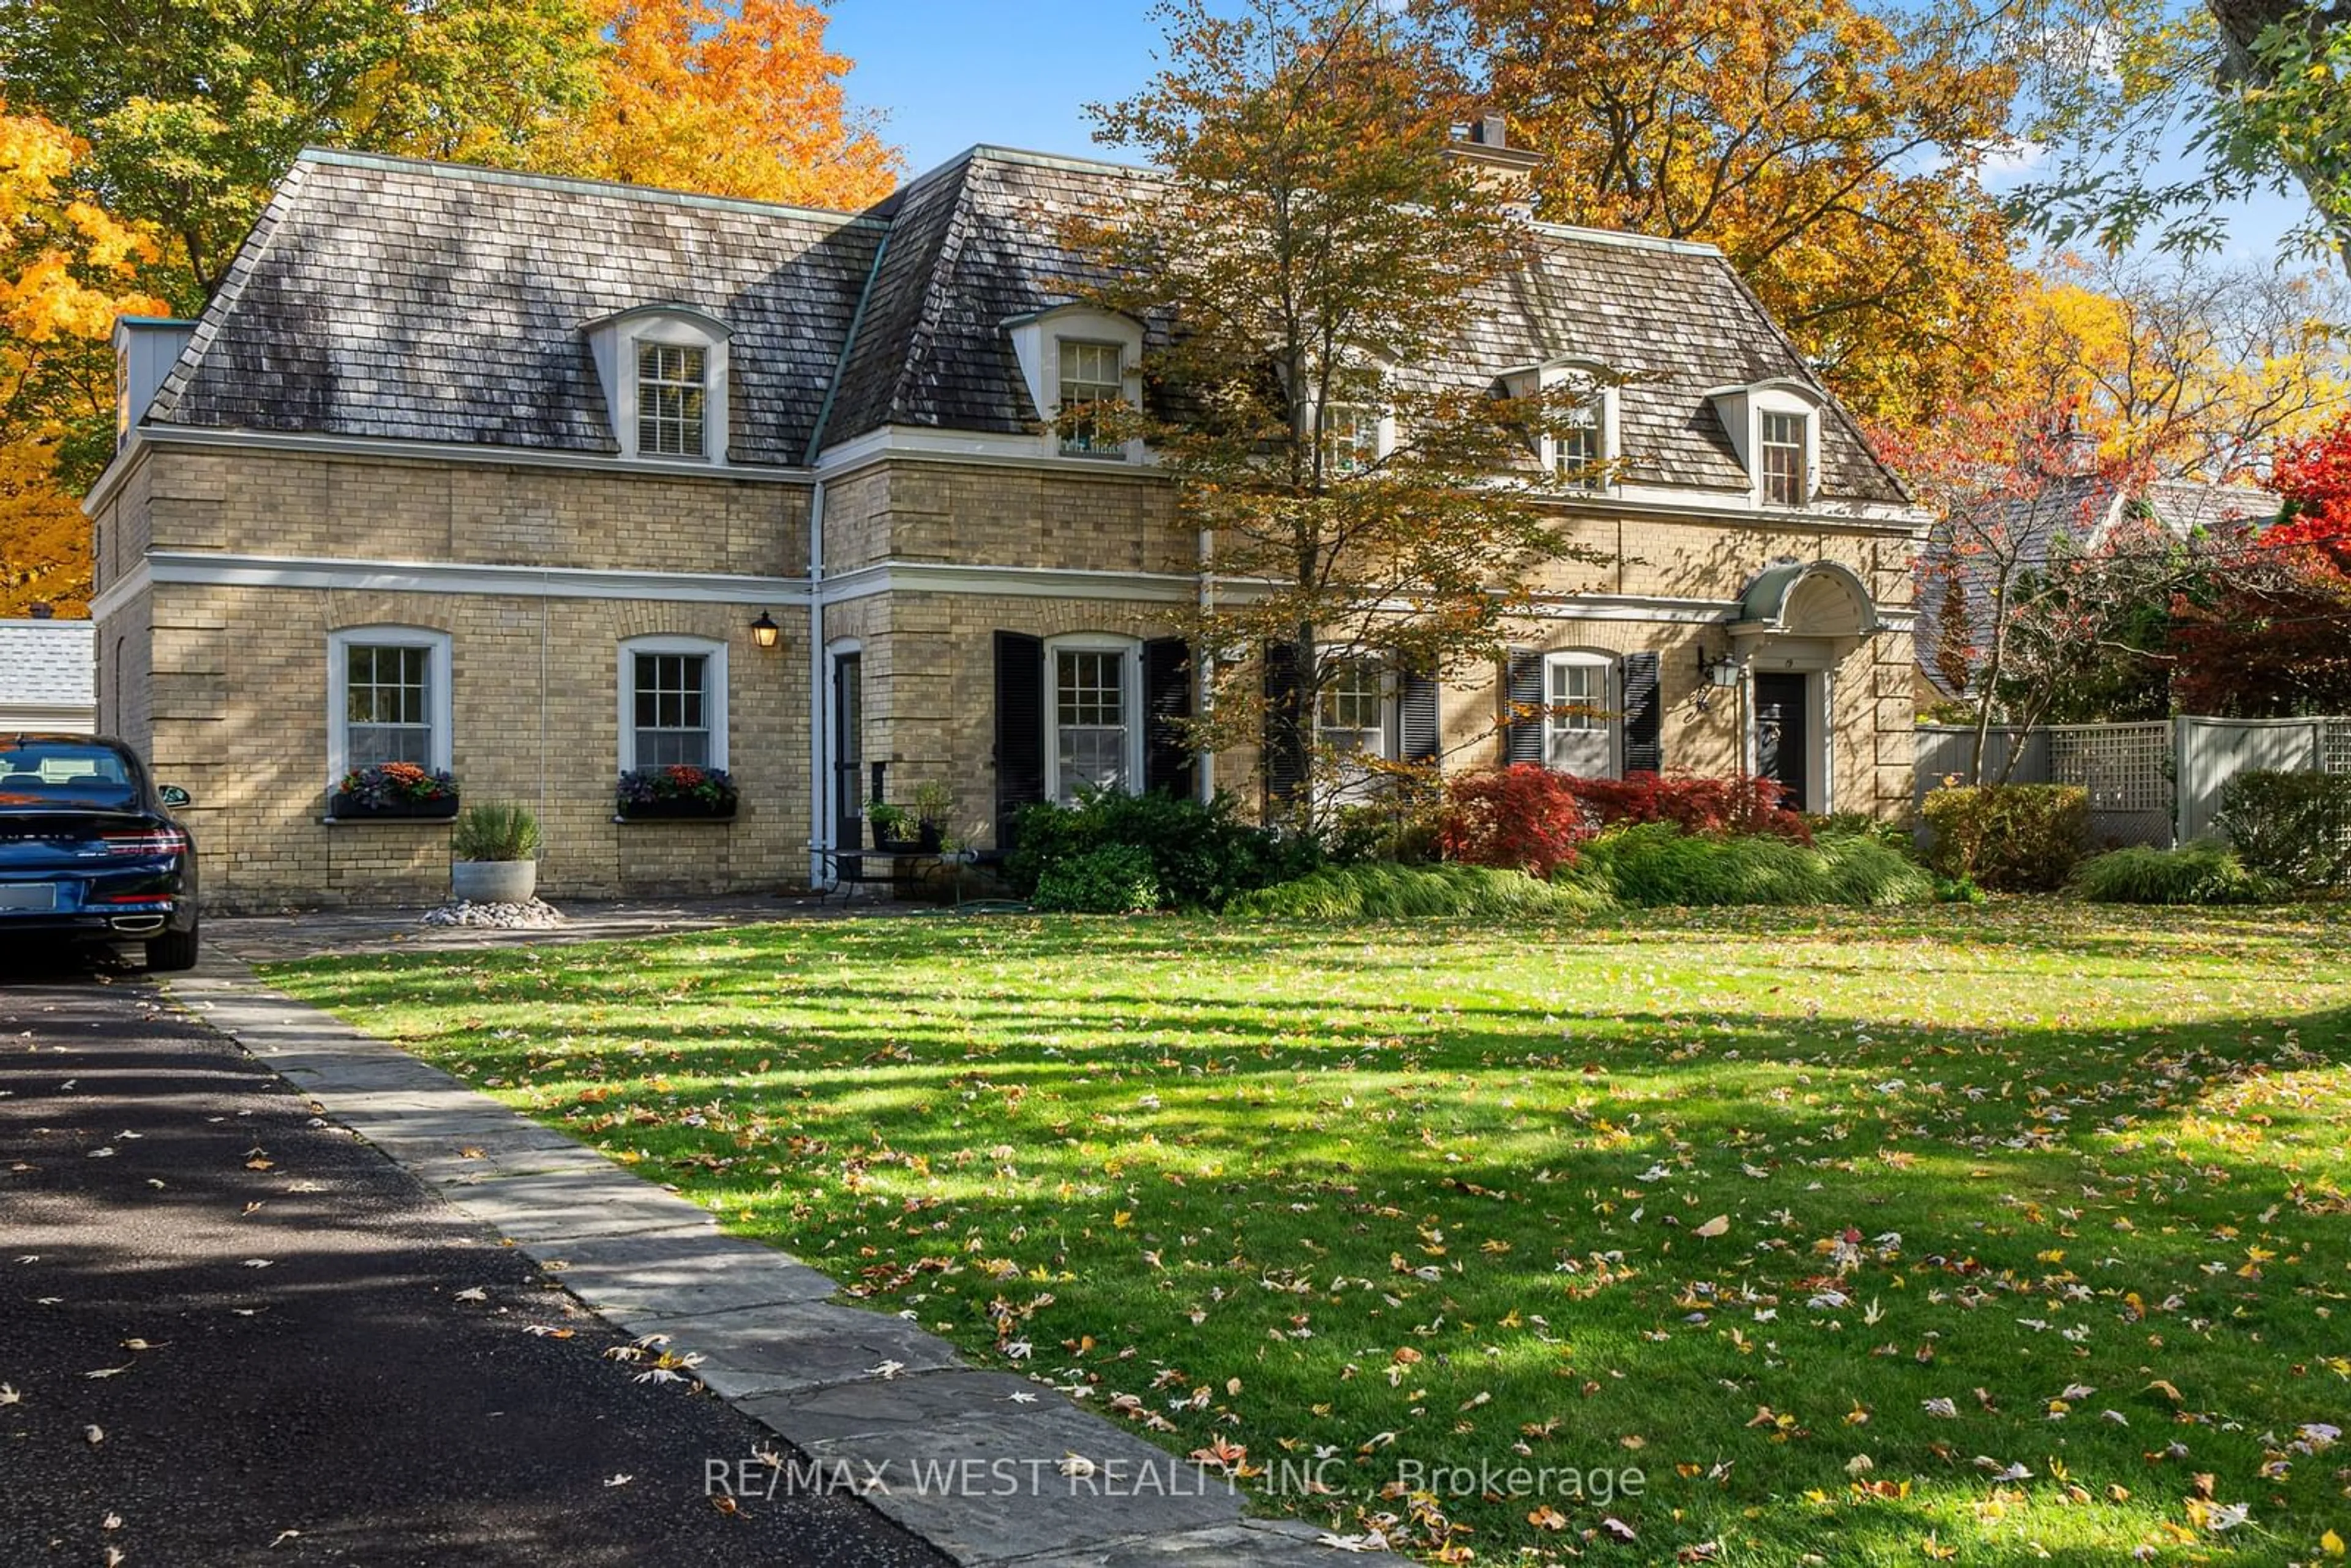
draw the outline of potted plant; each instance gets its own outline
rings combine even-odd
[[[452,894],[455,899],[475,903],[526,904],[535,895],[537,854],[540,840],[537,820],[528,809],[516,803],[492,803],[469,807],[457,819],[452,833]]]
[[[866,803],[864,813],[872,836],[874,849],[883,852],[905,853],[920,852],[922,849],[918,824],[913,813],[906,808],[876,800]]]
[[[388,762],[354,768],[345,773],[329,798],[329,815],[338,819],[392,818],[449,820],[458,814],[459,794],[452,775],[445,770],[430,770],[411,762]]]
[[[640,768],[620,775],[616,791],[616,814],[623,820],[731,820],[737,813],[738,794],[726,771],[680,764]]]
[[[952,790],[944,780],[931,779],[919,785],[912,796],[912,805],[919,825],[919,835],[923,849],[928,852],[940,852],[951,822],[954,801]]]

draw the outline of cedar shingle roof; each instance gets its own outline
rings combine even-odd
[[[1004,321],[1082,293],[1100,270],[1062,241],[1065,219],[1132,210],[1158,183],[1147,171],[978,147],[858,217],[349,153],[307,152],[277,193],[149,416],[162,423],[374,435],[592,452],[618,450],[580,326],[632,306],[677,300],[710,312],[733,327],[732,460],[785,465],[885,424],[1009,434],[1036,427]],[[1635,481],[1745,492],[1749,482],[1704,391],[1784,375],[1816,384],[1798,351],[1712,248],[1545,226],[1531,267],[1491,287],[1455,372],[1463,385],[1482,385],[1504,369],[1572,353],[1597,360],[1629,378],[1619,395],[1625,460]],[[1901,502],[1905,497],[1833,402],[1821,428],[1822,491],[1836,498]]]

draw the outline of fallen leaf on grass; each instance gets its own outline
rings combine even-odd
[[[1727,1215],[1719,1215],[1696,1227],[1692,1234],[1698,1237],[1709,1239],[1718,1238],[1727,1233],[1729,1222]]]
[[[263,1259],[249,1259],[245,1260],[243,1266],[251,1269],[264,1269],[273,1266],[273,1260]]]
[[[94,1446],[103,1442],[106,1435],[102,1427],[93,1424],[85,1427],[83,1434],[86,1442]]]
[[[455,1300],[469,1301],[486,1301],[487,1298],[486,1289],[475,1287],[458,1291],[455,1295]]]
[[[115,1367],[99,1369],[85,1372],[82,1375],[89,1379],[102,1379],[115,1376],[131,1369],[136,1362]]]
[[[10,1385],[0,1384],[0,1406],[11,1406],[22,1402],[23,1396]]]
[[[301,1533],[298,1530],[288,1529],[280,1532],[269,1544],[272,1549],[290,1540],[298,1538]]]
[[[601,1483],[606,1488],[615,1488],[628,1484],[634,1479],[632,1475],[625,1473],[617,1473]]]

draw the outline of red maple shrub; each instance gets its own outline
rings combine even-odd
[[[1770,834],[1809,845],[1813,834],[1799,813],[1782,808],[1783,787],[1776,780],[1763,778],[1729,779],[1693,774],[1635,771],[1619,779],[1560,775],[1561,782],[1583,808],[1591,823],[1595,827],[1664,821],[1672,823],[1686,834],[1720,837],[1745,834]]]
[[[1446,859],[1469,864],[1520,870],[1541,879],[1575,860],[1576,847],[1593,831],[1566,775],[1531,762],[1448,777],[1437,831],[1438,851]]]

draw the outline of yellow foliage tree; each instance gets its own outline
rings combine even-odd
[[[534,165],[559,172],[836,210],[863,208],[890,193],[903,166],[899,151],[881,140],[872,119],[849,110],[840,79],[852,62],[822,47],[828,18],[819,5],[794,0],[607,0],[612,48],[601,64],[602,95],[533,150]]]
[[[1537,174],[1540,217],[1718,245],[1843,397],[1868,418],[1916,424],[1983,378],[2001,344],[2012,280],[2007,224],[1977,177],[1984,159],[2005,144],[2019,78],[1990,18],[1968,3],[1909,10],[1843,0],[1475,0],[1467,7],[1498,105],[1519,136],[1547,157]]]
[[[92,587],[89,528],[74,499],[103,464],[112,387],[109,338],[117,314],[167,314],[167,302],[138,288],[140,270],[157,262],[160,254],[150,234],[115,220],[73,184],[73,170],[85,147],[45,118],[10,114],[0,102],[0,615],[21,615],[34,602],[50,602],[62,616],[86,615]]]
[[[2068,412],[2081,438],[2104,459],[2144,471],[2219,482],[2258,477],[2279,441],[2318,434],[2351,402],[2351,288],[2329,272],[2295,277],[2269,268],[2161,267],[2144,263],[2084,261],[2060,257],[2018,290],[2012,346],[1994,394],[2023,406]]]

